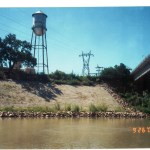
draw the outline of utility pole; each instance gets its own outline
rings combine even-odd
[[[94,68],[98,69],[96,70],[97,72],[97,76],[99,76],[101,71],[105,68],[103,67],[101,67],[97,65],[98,66]]]
[[[82,72],[83,76],[88,75],[89,76],[90,75],[90,71],[89,66],[90,58],[91,56],[95,57],[93,56],[95,55],[91,54],[91,50],[89,53],[83,53],[83,51],[81,55],[78,56],[81,57],[82,57],[83,61],[83,67]]]

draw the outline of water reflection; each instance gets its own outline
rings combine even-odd
[[[56,148],[54,149],[61,148],[89,148],[87,149],[94,148],[150,148],[150,143],[149,141],[150,137],[150,133],[138,134],[133,134],[131,130],[132,127],[140,127],[138,126],[145,127],[150,126],[150,120],[146,119],[102,119],[104,118],[94,119],[87,118],[73,119],[69,118],[65,119],[52,118],[50,119],[6,119],[0,120],[0,148],[50,148]]]

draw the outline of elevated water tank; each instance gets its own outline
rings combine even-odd
[[[34,33],[38,36],[40,36],[44,34],[45,34],[46,30],[47,30],[46,27],[46,21],[47,15],[45,14],[41,11],[37,11],[36,13],[32,14],[33,20],[33,24],[32,28]]]

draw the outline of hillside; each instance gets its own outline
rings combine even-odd
[[[63,107],[67,104],[76,104],[80,106],[85,110],[87,110],[89,105],[92,103],[95,104],[104,104],[108,106],[108,110],[114,110],[119,107],[121,108],[122,107],[110,93],[108,90],[101,85],[93,86],[78,86],[62,85],[58,85],[44,84],[37,82],[16,82],[9,80],[11,81],[0,81],[0,106],[3,107],[7,107],[11,106],[18,107],[25,107],[44,106],[50,107],[57,103],[59,103],[61,107]]]

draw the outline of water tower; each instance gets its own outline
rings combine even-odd
[[[48,63],[48,58],[47,47],[46,32],[47,30],[46,25],[46,21],[47,15],[45,14],[41,11],[37,11],[36,13],[32,14],[33,20],[32,32],[31,43],[33,51],[33,54],[34,56],[37,60],[37,64],[36,69],[37,73],[41,73],[40,72],[44,74],[46,73],[49,74]]]

